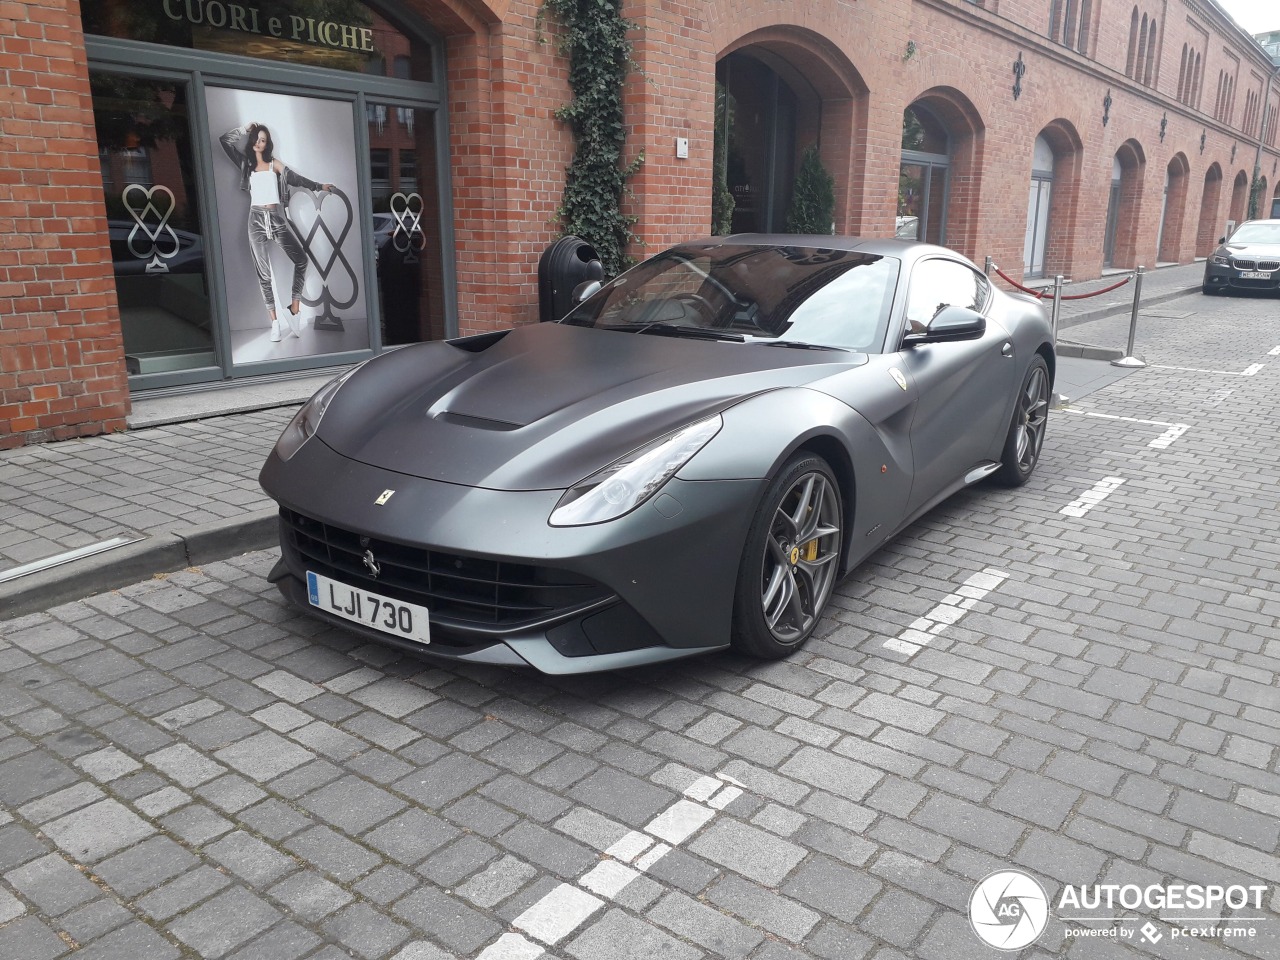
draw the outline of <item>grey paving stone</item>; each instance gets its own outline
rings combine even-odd
[[[806,851],[797,845],[745,824],[730,820],[716,820],[688,846],[691,851],[728,869],[770,887],[776,887],[806,855]]]
[[[94,863],[116,851],[137,843],[156,832],[154,827],[114,800],[104,799],[44,825],[44,831],[60,848],[77,861]]]
[[[40,799],[31,801],[17,810],[26,819],[36,824],[41,824],[88,805],[105,797],[104,792],[96,786],[82,781],[70,787],[47,795]]]
[[[348,882],[366,874],[382,861],[377,854],[337,833],[326,826],[319,826],[284,840],[282,845],[309,864],[331,875],[341,882]]]
[[[0,803],[12,810],[77,783],[81,778],[77,772],[65,763],[42,752],[32,752],[0,763]]]
[[[304,870],[289,877],[277,884],[268,891],[270,895],[284,905],[301,920],[314,923],[329,915],[353,900],[353,895],[331,881],[310,870]]]
[[[285,921],[259,936],[231,954],[229,960],[294,960],[309,953],[322,942],[320,937],[313,932],[290,921]]]
[[[410,932],[408,927],[393,920],[364,903],[357,902],[330,917],[322,926],[327,936],[369,960],[382,957],[409,938]]]
[[[161,823],[166,830],[187,843],[199,846],[233,829],[233,823],[202,804],[194,803],[162,818]]]
[[[856,801],[864,798],[884,775],[882,772],[813,747],[803,747],[780,767],[778,772],[786,776],[837,794],[842,797]]]
[[[405,801],[382,789],[353,776],[348,775],[298,800],[299,805],[324,820],[351,834],[358,834],[396,814],[407,806]]]
[[[130,847],[96,866],[94,872],[121,896],[132,898],[155,887],[195,865],[198,861],[191,853],[168,837],[163,835],[153,837],[142,843]]]
[[[6,924],[25,913],[27,909],[23,903],[6,890],[0,889],[0,925]]]
[[[707,899],[723,910],[731,912],[775,935],[800,944],[821,918],[817,912],[777,893],[733,875],[726,875],[707,892]]]
[[[148,763],[183,787],[190,789],[215,778],[226,772],[225,768],[197,751],[187,744],[178,743],[147,755],[145,759]]]
[[[277,799],[270,798],[240,812],[239,817],[240,822],[271,840],[277,841],[314,825],[314,821]]]
[[[496,768],[466,756],[451,754],[394,783],[393,788],[426,807],[438,810],[482,784],[498,776],[499,772]]]
[[[210,866],[202,865],[189,872],[168,882],[136,901],[138,908],[157,920],[166,920],[221,891],[233,881]]]
[[[1019,821],[953,797],[939,794],[932,797],[912,816],[911,821],[917,825],[999,855],[1010,853],[1026,827]]]
[[[594,850],[535,824],[521,822],[495,840],[518,857],[538,865],[551,872],[565,878],[577,878],[597,861],[598,855]]]
[[[58,925],[65,933],[78,943],[87,943],[135,919],[134,914],[113,900],[100,898],[58,918]]]
[[[577,960],[649,960],[660,955],[665,960],[698,960],[705,955],[702,951],[673,937],[654,926],[637,919],[618,909],[611,909],[568,943],[564,951]]]
[[[417,886],[421,882],[415,877],[396,866],[386,865],[375,870],[368,876],[354,885],[354,890],[366,899],[380,906],[386,906]]]
[[[686,940],[724,957],[741,957],[751,952],[764,938],[763,934],[683,894],[671,893],[664,897],[646,913],[648,919],[664,927]]]
[[[780,889],[784,894],[841,920],[852,923],[883,886],[879,881],[861,871],[855,871],[821,855],[817,855],[805,862]]]
[[[877,898],[868,915],[859,925],[860,929],[880,939],[903,948],[908,948],[930,922],[939,909],[936,905],[899,890],[889,890]]]
[[[217,759],[252,779],[261,782],[271,780],[306,763],[314,758],[313,753],[271,731],[265,731],[257,735],[233,744],[215,752]]]
[[[499,855],[497,848],[475,837],[466,836],[433,854],[416,869],[419,874],[447,890],[478,871]]]
[[[176,960],[181,954],[177,948],[144,923],[134,922],[113,931],[76,951],[76,960],[118,960],[126,957],[130,960]]]
[[[697,857],[693,856],[679,848],[673,848],[648,869],[648,874],[666,884],[694,895],[700,895],[715,880],[722,875],[722,871],[716,867]]]
[[[254,887],[266,886],[296,868],[297,864],[291,859],[250,834],[239,830],[224,836],[204,849],[205,854]]]
[[[393,913],[421,931],[430,931],[430,935],[448,949],[464,954],[475,952],[497,939],[504,928],[486,916],[470,908],[460,899],[430,887],[425,887],[406,897],[393,906]]]
[[[280,913],[260,897],[241,887],[233,887],[168,924],[168,929],[179,939],[201,955],[215,960],[270,927],[281,918]]]
[[[414,808],[403,813],[373,830],[363,837],[364,842],[400,863],[412,866],[418,864],[434,851],[458,836],[459,831],[433,814]],[[510,817],[510,822],[514,822],[516,818]]]
[[[628,825],[639,826],[647,822],[677,799],[676,795],[667,790],[619,771],[602,768],[576,785],[568,792],[572,798]]]
[[[492,908],[519,891],[537,876],[537,869],[511,856],[504,856],[481,872],[477,873],[456,889],[456,893],[482,908]]]
[[[0,956],[6,960],[50,960],[67,952],[70,947],[56,933],[40,920],[34,917],[27,916],[0,927]]]
[[[60,855],[51,854],[26,864],[6,874],[4,879],[23,896],[34,903],[44,915],[58,916],[102,895],[99,889]],[[5,904],[0,904],[0,914],[13,911]],[[21,914],[21,909],[8,918]],[[5,892],[4,898],[12,900]]]
[[[1052,829],[1060,827],[1081,795],[1081,791],[1062,783],[1033,774],[1019,771],[1014,773],[990,800],[992,807]]]

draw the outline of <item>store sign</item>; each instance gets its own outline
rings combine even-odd
[[[258,7],[215,0],[163,0],[164,14],[175,22],[258,35],[336,49],[369,54],[374,52],[373,32],[370,27],[290,14],[283,16],[265,16]]]

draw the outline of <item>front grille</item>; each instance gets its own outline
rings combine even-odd
[[[1252,271],[1257,269],[1256,261],[1252,259],[1248,259],[1234,258],[1233,263],[1234,267],[1239,270]]]
[[[578,574],[549,567],[514,563],[435,550],[371,538],[282,509],[282,538],[306,569],[366,590],[428,607],[433,620],[449,621],[457,625],[509,629],[540,622],[613,597],[605,587]],[[366,550],[371,551],[380,569],[377,578],[371,577],[362,558]]]
[[[1257,268],[1262,271],[1266,271],[1270,272],[1280,269],[1280,261],[1262,260],[1258,262]]]

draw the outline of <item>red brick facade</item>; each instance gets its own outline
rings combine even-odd
[[[640,69],[627,81],[628,156],[645,155],[626,208],[637,217],[637,258],[710,229],[715,64],[733,51],[747,51],[769,65],[796,94],[795,150],[816,141],[837,185],[836,229],[842,233],[888,234],[895,223],[904,108],[922,104],[946,126],[951,142],[946,242],[980,262],[989,254],[1008,274],[1021,276],[1033,143],[1042,134],[1054,152],[1054,181],[1045,271],[1088,280],[1102,271],[1113,163],[1123,170],[1112,263],[1122,267],[1205,256],[1228,219],[1243,220],[1256,167],[1265,212],[1276,190],[1279,161],[1274,129],[1260,129],[1280,108],[1280,78],[1261,49],[1205,0],[818,0],[624,0]],[[77,0],[0,0],[0,293],[0,447],[122,429],[129,401]],[[553,112],[570,97],[555,25],[539,19],[537,0],[402,0],[408,8],[445,40],[458,318],[461,333],[475,333],[537,318],[537,257],[558,234],[556,213],[573,142]],[[688,158],[676,157],[675,138],[688,138]]]

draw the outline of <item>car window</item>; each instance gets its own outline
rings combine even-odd
[[[862,351],[881,347],[898,279],[900,261],[894,258],[848,250],[778,245],[717,244],[674,248],[628,270],[561,320],[565,324],[635,332],[641,328],[652,331],[655,326],[689,328],[726,335],[746,343],[768,340],[788,341]]]
[[[960,306],[981,312],[985,308],[990,292],[989,282],[981,273],[964,264],[946,259],[934,258],[921,261],[915,266],[910,284],[906,317],[910,330],[925,327],[943,307]]]
[[[1280,244],[1280,223],[1247,223],[1240,226],[1230,238],[1231,243],[1263,243]]]

